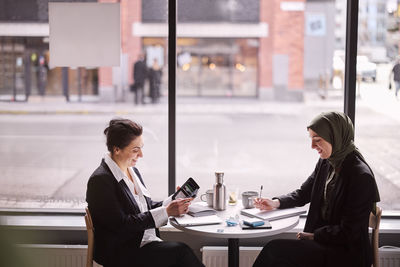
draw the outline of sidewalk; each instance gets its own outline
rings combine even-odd
[[[305,100],[302,102],[290,102],[262,100],[255,98],[244,98],[240,97],[234,98],[208,97],[179,97],[176,101],[177,114],[279,114],[288,115],[299,114],[306,109],[312,108],[331,110],[343,110],[343,97],[331,97],[327,99],[322,99],[315,93],[305,93]],[[94,97],[85,99],[81,102],[76,101],[67,102],[63,96],[31,96],[28,102],[10,102],[0,101],[0,115],[4,114],[15,115],[55,115],[59,114],[70,115],[105,115],[110,114],[117,115],[140,114],[168,114],[168,96],[162,97],[159,103],[155,104],[150,103],[143,105],[136,105],[133,103],[124,102],[110,103],[100,102]]]
[[[40,97],[36,96],[34,97],[30,97],[28,102],[0,102],[0,114],[12,114],[16,115],[39,114],[43,115],[46,114],[50,115],[65,114],[87,115],[90,114],[116,114],[120,115],[133,113],[152,112],[162,112],[168,107],[164,104],[156,105],[144,105],[136,106],[132,103],[99,103],[92,100],[91,101],[73,102],[67,102],[63,96],[50,96]]]

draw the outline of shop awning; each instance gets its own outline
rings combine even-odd
[[[268,37],[268,24],[266,23],[249,24],[245,23],[238,24],[230,23],[179,23],[177,26],[177,37],[204,38],[255,38]],[[143,23],[137,22],[133,24],[132,31],[133,36],[142,37],[167,37],[168,33],[168,23]]]
[[[31,37],[44,37],[49,36],[49,24],[47,23],[0,23],[0,36],[10,36]]]

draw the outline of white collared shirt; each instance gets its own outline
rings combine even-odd
[[[147,203],[144,196],[151,197],[149,192],[137,176],[132,167],[128,168],[129,172],[133,179],[133,183],[125,174],[114,161],[111,157],[109,152],[104,155],[105,164],[107,164],[115,178],[119,183],[122,179],[126,184],[134,197],[137,204],[139,208],[142,213],[148,211]],[[168,215],[166,211],[166,207],[171,201],[171,197],[170,197],[163,201],[163,206],[149,210],[152,216],[155,223],[155,227],[158,228],[166,224],[168,220]],[[145,231],[141,243],[141,247],[150,242],[155,241],[163,241],[156,236],[155,228],[151,228],[146,230]],[[135,193],[135,187],[137,193]]]

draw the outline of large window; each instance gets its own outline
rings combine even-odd
[[[397,137],[400,130],[400,108],[399,101],[400,95],[396,96],[396,85],[393,79],[393,68],[397,61],[399,52],[396,36],[399,31],[391,28],[399,19],[395,8],[385,1],[374,1],[368,2],[360,1],[360,6],[369,5],[368,10],[376,12],[369,20],[368,24],[359,24],[359,30],[369,33],[369,40],[359,43],[357,61],[357,72],[358,76],[356,110],[356,143],[373,169],[381,194],[381,205],[384,210],[400,210],[400,175],[398,165],[398,144]]]
[[[102,132],[111,118],[121,116],[140,122],[144,127],[144,157],[137,165],[154,199],[161,200],[168,195],[168,168],[176,168],[176,184],[180,185],[189,177],[193,177],[201,187],[200,194],[211,188],[215,180],[214,171],[224,171],[228,192],[238,194],[247,190],[258,190],[262,184],[264,196],[273,196],[294,190],[311,174],[319,155],[312,150],[306,127],[312,118],[323,111],[344,111],[344,94],[346,22],[346,0],[289,2],[249,0],[228,0],[214,1],[202,0],[178,1],[176,92],[176,144],[169,144],[168,133],[174,134],[174,129],[168,129],[168,76],[167,1],[145,0],[120,0],[121,14],[121,67],[49,69],[48,35],[32,24],[48,25],[47,1],[36,0],[33,8],[30,3],[8,6],[0,16],[0,24],[9,27],[11,22],[28,30],[27,36],[12,36],[0,31],[0,163],[2,174],[0,181],[0,208],[84,208],[87,180],[107,150]],[[400,181],[396,152],[396,134],[399,129],[399,107],[395,92],[395,83],[389,91],[389,75],[398,52],[396,9],[382,11],[382,1],[360,1],[358,62],[357,67],[356,143],[375,172],[382,199],[381,206],[385,209],[399,209]],[[149,72],[145,85],[144,104],[134,104],[135,94],[130,91],[133,66],[142,53]],[[176,166],[168,166],[168,145],[176,145]],[[154,73],[159,80],[154,88]]]
[[[287,6],[268,1],[258,1],[257,20],[243,25],[248,31],[241,31],[243,24],[237,24],[222,16],[219,21],[223,21],[227,26],[219,32],[219,23],[210,24],[209,36],[196,38],[195,46],[201,44],[200,49],[193,46],[179,47],[187,60],[184,64],[198,66],[201,56],[203,69],[192,69],[193,78],[185,80],[185,65],[179,66],[182,76],[178,77],[178,92],[189,91],[184,95],[201,95],[203,98],[178,96],[177,107],[177,184],[183,183],[190,175],[200,182],[202,192],[212,187],[215,180],[214,171],[225,171],[225,182],[229,192],[237,194],[247,190],[258,190],[263,184],[265,196],[270,197],[296,189],[312,172],[318,156],[311,148],[306,126],[315,115],[326,110],[343,110],[343,89],[331,90],[332,64],[334,49],[334,2],[305,2],[298,5],[291,3]],[[232,12],[242,7],[242,16],[253,16],[239,1],[230,1]],[[184,9],[179,9],[182,20],[191,18],[193,10],[188,7]],[[241,86],[247,97],[235,98],[236,82]],[[198,9],[204,8],[209,1],[198,1]],[[185,27],[185,22],[178,21],[177,29]],[[205,22],[205,18],[198,18],[198,23]],[[199,31],[194,24],[193,33]],[[249,38],[249,32],[253,32],[254,36]],[[256,86],[256,93],[250,90]],[[218,81],[228,81],[224,85]],[[215,95],[225,95],[216,99]]]
[[[121,67],[79,68],[49,68],[48,64],[50,57],[49,53],[48,20],[48,1],[9,1],[1,2],[0,25],[3,30],[0,34],[0,100],[1,113],[0,118],[0,168],[2,172],[0,183],[0,208],[77,208],[81,210],[85,205],[86,183],[92,172],[96,169],[107,150],[103,131],[110,119],[116,117],[124,117],[140,122],[144,127],[144,158],[139,161],[138,166],[152,195],[158,200],[167,196],[168,175],[167,162],[168,127],[167,108],[167,57],[166,32],[158,36],[159,43],[147,42],[145,33],[141,29],[142,1],[119,1],[121,10]],[[144,105],[134,103],[135,95],[131,91],[133,66],[143,52],[148,71],[144,89]],[[151,7],[153,13],[163,14],[163,19],[157,21],[161,27],[167,28],[166,1],[163,6],[159,4]],[[154,91],[150,76],[156,72],[162,82]],[[22,28],[27,36],[4,36],[11,33],[20,34]],[[67,101],[65,87],[67,88],[69,103]]]

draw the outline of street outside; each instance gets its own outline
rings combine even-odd
[[[106,149],[103,131],[110,119],[117,116],[129,118],[139,122],[144,126],[144,158],[137,164],[154,199],[164,199],[167,195],[168,173],[168,133],[167,100],[165,96],[160,103],[155,105],[135,106],[129,103],[106,104],[102,103],[67,103],[62,99],[33,99],[27,103],[16,103],[0,102],[0,163],[2,172],[0,182],[0,207],[19,208],[84,208],[86,184],[90,175],[98,165]],[[258,190],[263,185],[263,195],[272,197],[296,189],[312,171],[318,158],[317,152],[312,150],[306,127],[312,118],[322,111],[343,110],[343,96],[341,90],[328,90],[327,98],[323,99],[315,92],[306,90],[305,101],[300,103],[262,101],[255,99],[182,98],[177,99],[177,185],[181,184],[189,177],[193,177],[200,185],[202,193],[213,186],[215,171],[225,171],[225,182],[229,192],[242,192],[246,190]],[[361,82],[357,97],[356,112],[356,143],[375,172],[382,199],[380,205],[385,210],[400,210],[400,145],[397,139],[400,128],[400,102],[395,98],[393,90],[388,90],[389,65],[379,65],[377,83]]]

